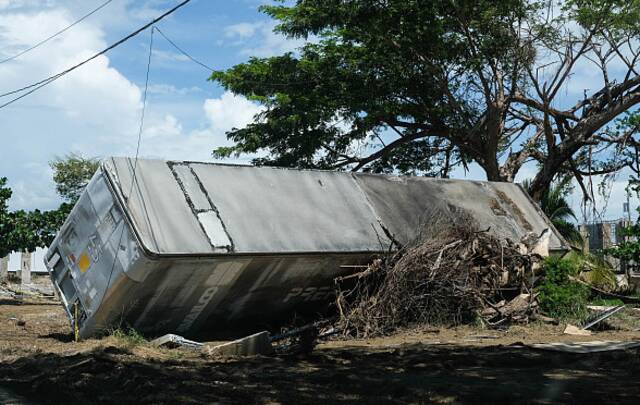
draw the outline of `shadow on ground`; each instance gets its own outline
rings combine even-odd
[[[72,333],[56,332],[52,332],[47,334],[42,334],[38,336],[39,338],[48,339],[53,339],[60,342],[66,343],[73,342],[74,340],[74,334]]]
[[[583,355],[574,355],[505,347],[428,346],[412,345],[386,350],[352,348],[333,350],[319,350],[303,358],[269,358],[263,357],[229,360],[200,359],[160,361],[132,355],[128,350],[110,347],[70,356],[40,354],[19,359],[9,364],[0,364],[1,384],[37,403],[195,403],[257,403],[270,402],[293,403],[344,403],[365,402],[388,403],[591,403],[598,400],[613,403],[637,403],[640,396],[640,386],[636,380],[640,367],[640,350]]]

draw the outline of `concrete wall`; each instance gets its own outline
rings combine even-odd
[[[46,249],[42,249],[38,248],[32,255],[32,272],[37,273],[46,273],[46,269],[44,265],[43,260]],[[9,264],[8,268],[9,272],[15,272],[20,270],[21,264],[21,255],[18,251],[18,253],[12,253],[9,258]]]

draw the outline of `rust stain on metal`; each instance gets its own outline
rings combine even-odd
[[[496,190],[496,194],[504,201],[509,204],[518,222],[528,231],[533,231],[533,228],[529,221],[528,222],[524,214],[520,209],[513,201],[513,200],[509,197],[503,192],[499,190]]]

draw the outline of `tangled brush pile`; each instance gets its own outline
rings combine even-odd
[[[530,249],[525,244],[499,239],[485,231],[480,230],[470,221],[464,221],[466,225],[450,225],[421,239],[420,243],[400,249],[394,256],[377,260],[364,271],[341,280],[336,280],[339,287],[336,305],[339,313],[338,328],[351,336],[366,337],[385,335],[391,333],[399,328],[420,325],[450,325],[471,322],[481,319],[489,325],[497,325],[515,321],[526,322],[537,306],[535,295],[531,293],[535,270],[541,257],[529,253]]]

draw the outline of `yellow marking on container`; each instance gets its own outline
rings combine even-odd
[[[81,272],[81,273],[85,273],[89,268],[91,264],[91,260],[86,252],[83,252],[80,257],[77,264]]]

